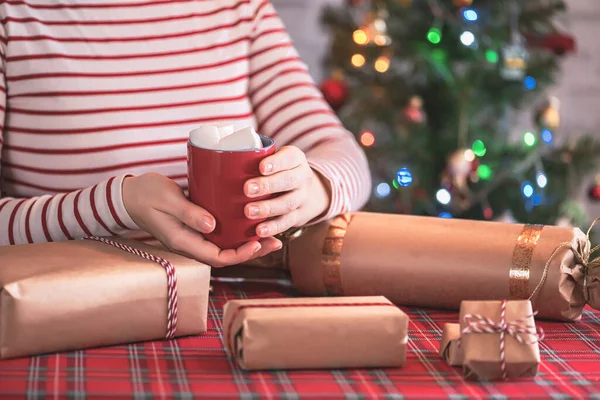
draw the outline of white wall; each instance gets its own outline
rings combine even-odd
[[[344,4],[344,0],[271,0],[284,23],[289,33],[303,60],[308,66],[313,77],[317,83],[323,78],[323,74],[321,65],[323,55],[327,48],[328,40],[327,32],[322,28],[319,21],[322,8],[325,4]]]
[[[600,0],[566,0],[569,8],[567,27],[571,34],[575,36],[577,44],[576,53],[566,57],[562,63],[562,70],[558,84],[550,93],[561,99],[562,121],[563,127],[559,136],[577,135],[584,132],[594,133],[600,137],[600,40]],[[343,4],[344,0],[271,0],[282,18],[303,59],[307,63],[316,83],[324,77],[321,67],[322,57],[327,48],[327,35],[320,26],[319,21],[320,9],[326,4]],[[519,120],[514,131],[514,135],[521,135],[526,131],[533,129],[531,112],[525,112]],[[589,183],[585,183],[580,197],[586,204],[592,216],[600,216],[600,203],[588,204],[586,194]]]

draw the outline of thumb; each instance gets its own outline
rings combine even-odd
[[[213,231],[216,223],[214,217],[206,210],[189,201],[184,196],[174,208],[175,212],[174,216],[184,224],[194,230],[204,233],[209,233]]]

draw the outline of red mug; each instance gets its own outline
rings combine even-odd
[[[275,153],[276,147],[273,139],[260,135],[263,148],[257,149],[233,151],[228,151],[208,149],[195,146],[188,140],[187,146],[188,154],[188,173],[189,199],[212,214],[216,221],[216,226],[213,232],[203,236],[221,249],[235,249],[247,242],[260,239],[256,233],[257,225],[265,220],[248,219],[244,212],[245,205],[249,202],[263,200],[274,196],[269,195],[251,199],[246,196],[243,189],[245,183],[248,179],[260,176],[259,165],[262,159]]]

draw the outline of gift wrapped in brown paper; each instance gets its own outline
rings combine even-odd
[[[440,341],[440,356],[451,366],[463,366],[463,355],[462,348],[460,345],[460,324],[446,323],[443,329],[442,337]]]
[[[536,329],[531,302],[527,300],[515,301],[466,301],[462,303],[460,310],[461,346],[463,350],[463,369],[465,377],[470,379],[491,380],[500,380],[531,377],[536,376],[539,368],[540,358],[538,342],[541,338]]]
[[[21,356],[198,334],[206,330],[207,307],[210,278],[210,267],[192,260],[139,242],[117,239],[100,239],[95,240],[82,240],[1,247],[0,255],[0,358],[11,358]]]
[[[307,228],[300,237],[289,243],[289,267],[295,288],[305,294],[316,296],[332,295],[336,296],[347,295],[351,296],[382,295],[399,305],[452,309],[458,310],[462,300],[532,299],[539,317],[561,320],[578,320],[586,303],[595,308],[600,308],[600,260],[589,260],[592,252],[588,238],[579,228],[513,224],[493,222],[370,213],[344,214],[332,220]]]
[[[405,364],[408,335],[408,316],[383,296],[362,297],[231,300],[224,305],[223,338],[230,355],[236,359],[240,367],[249,370],[278,369],[305,369],[367,367],[399,367]]]

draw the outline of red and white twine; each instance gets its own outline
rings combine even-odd
[[[506,381],[507,377],[505,347],[505,340],[507,334],[515,338],[520,344],[529,345],[539,342],[544,339],[544,333],[542,329],[538,328],[534,325],[528,325],[525,321],[535,316],[537,312],[526,316],[513,322],[506,322],[506,316],[507,300],[502,300],[501,309],[500,321],[496,322],[486,317],[479,314],[468,314],[463,317],[467,325],[462,331],[462,335],[474,333],[500,333],[500,355],[502,379]],[[533,338],[527,342],[520,334],[528,334]]]
[[[106,238],[90,236],[84,239],[101,242],[138,256],[161,265],[165,270],[167,274],[167,298],[167,328],[166,339],[174,339],[177,326],[178,304],[177,278],[174,266],[168,261],[158,256],[153,255],[142,250],[136,249],[129,246]]]

